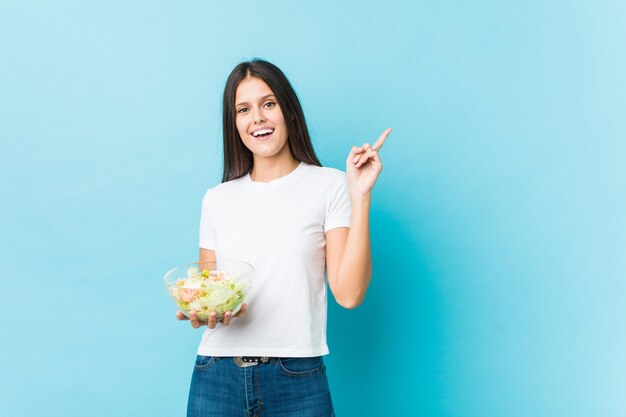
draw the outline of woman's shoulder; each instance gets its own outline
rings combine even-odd
[[[332,180],[341,180],[346,178],[345,172],[335,168],[322,166],[312,165],[306,164],[310,171],[312,175],[322,179]]]
[[[220,195],[224,193],[228,193],[236,189],[241,186],[244,182],[244,176],[236,179],[230,180],[226,182],[219,183],[208,188],[204,195],[205,198],[210,195]]]

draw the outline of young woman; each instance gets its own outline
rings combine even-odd
[[[280,69],[268,62],[259,59],[239,64],[228,77],[224,93],[223,109],[224,169],[222,183],[208,190],[203,198],[200,228],[200,262],[223,258],[243,260],[255,266],[255,281],[249,296],[250,304],[233,316],[228,311],[219,322],[212,311],[207,323],[200,322],[194,313],[189,314],[192,328],[205,327],[194,368],[188,402],[188,417],[293,416],[335,416],[322,357],[329,353],[326,341],[326,319],[327,303],[325,271],[331,292],[341,306],[351,309],[362,303],[372,275],[369,229],[369,211],[372,188],[382,169],[378,151],[392,129],[385,130],[375,143],[351,148],[346,164],[346,172],[322,167],[314,152],[300,103],[291,85]],[[182,313],[176,312],[178,320],[186,320]]]

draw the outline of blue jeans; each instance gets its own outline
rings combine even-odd
[[[278,358],[249,367],[239,367],[232,357],[215,357],[198,355],[195,362],[188,402],[187,417],[335,417],[324,364],[321,356],[305,358]]]

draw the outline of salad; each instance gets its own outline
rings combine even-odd
[[[230,311],[234,314],[239,311],[250,284],[238,274],[221,271],[210,271],[205,269],[200,272],[197,267],[192,267],[187,270],[187,277],[177,279],[175,283],[168,286],[168,291],[182,312],[186,315],[192,310],[196,312],[200,320],[207,321],[210,312],[215,311],[220,319],[226,311]]]

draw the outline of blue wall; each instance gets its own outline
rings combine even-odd
[[[262,56],[283,68],[301,98],[318,154],[325,165],[343,169],[349,147],[373,140],[388,126],[394,129],[381,154],[385,168],[373,193],[372,239],[375,273],[364,306],[350,312],[330,301],[328,373],[338,416],[442,416],[483,417],[626,416],[626,306],[626,80],[625,5],[618,1],[497,2],[331,1],[301,2],[268,0],[264,2],[195,1],[33,2],[4,0],[0,9],[1,267],[0,416],[183,416],[193,358],[201,333],[177,321],[160,279],[167,269],[196,257],[200,201],[205,189],[219,182],[221,165],[220,99],[227,73],[241,60]]]

